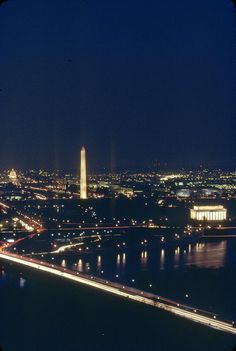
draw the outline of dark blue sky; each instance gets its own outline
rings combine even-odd
[[[0,168],[15,167],[76,168],[79,157],[79,149],[83,143],[87,148],[91,169],[105,166],[109,168],[120,167],[149,167],[157,160],[162,163],[166,162],[172,167],[204,165],[231,166],[235,164],[234,82],[235,74],[235,39],[233,9],[229,0],[87,0],[33,0],[8,0],[0,9],[0,115],[1,119],[0,158]]]

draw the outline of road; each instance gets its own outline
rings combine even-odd
[[[209,239],[213,238],[217,238],[221,239],[232,238],[236,239],[236,235],[204,235],[203,238],[209,238],[207,239],[211,238]]]
[[[66,279],[72,280],[90,287],[96,288],[109,293],[113,294],[158,308],[199,323],[209,327],[233,334],[236,334],[236,329],[233,322],[229,323],[218,320],[216,315],[211,313],[193,308],[193,307],[180,304],[175,301],[150,293],[126,286],[106,280],[84,274],[85,273],[76,272],[68,269],[35,259],[0,251],[0,259],[6,260],[52,274],[62,277]]]

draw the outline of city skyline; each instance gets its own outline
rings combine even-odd
[[[88,196],[80,196],[84,190],[85,151],[84,146],[81,150],[82,182],[77,181],[79,174],[59,173],[36,170],[0,172],[0,257],[2,270],[0,270],[0,290],[3,295],[5,303],[2,309],[4,319],[1,342],[4,349],[14,350],[20,340],[27,343],[26,350],[32,350],[32,345],[44,343],[44,350],[66,350],[61,342],[68,344],[67,350],[73,350],[85,343],[88,350],[110,350],[110,344],[116,340],[116,334],[119,329],[119,343],[115,349],[131,350],[139,333],[140,340],[135,347],[136,350],[145,350],[147,341],[153,351],[156,347],[156,337],[164,334],[162,343],[168,351],[174,347],[178,350],[222,350],[223,345],[233,346],[236,332],[234,299],[235,293],[235,284],[236,172],[200,170],[187,172],[145,173],[100,174],[89,177]],[[57,320],[66,332],[60,338],[54,337]],[[101,329],[107,347],[97,344],[97,333],[101,333]],[[16,314],[9,313],[9,309],[23,311],[20,315],[21,325]],[[39,323],[42,337],[38,341],[35,323]],[[72,302],[68,295],[70,288],[77,301]],[[48,319],[51,326],[49,335],[44,321]],[[142,311],[150,311],[151,317],[144,317]],[[197,332],[199,336],[193,346],[192,342]],[[71,340],[75,325],[76,338]],[[57,298],[60,291],[64,298]],[[107,311],[111,311],[111,317],[107,317]],[[79,314],[81,324],[76,323]],[[56,287],[57,281],[62,287]],[[27,333],[23,324],[27,324]],[[16,337],[12,339],[12,331]],[[96,323],[90,324],[96,318]],[[103,324],[108,319],[108,325]]]
[[[0,350],[49,351],[144,351],[184,351],[235,350],[236,320],[236,134],[236,0],[149,0],[82,0],[32,1],[0,0],[0,114],[1,118],[0,157],[0,292],[1,302]]]

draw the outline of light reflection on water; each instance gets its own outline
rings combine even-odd
[[[25,279],[21,277],[20,278],[19,283],[19,287],[22,288],[24,288],[26,283],[26,279]]]
[[[183,265],[194,265],[200,268],[217,268],[224,267],[225,263],[225,259],[227,247],[227,241],[220,241],[222,242],[212,243],[200,243],[195,246],[192,251],[188,252],[186,261]]]
[[[97,271],[100,271],[101,269],[102,259],[101,261],[101,257],[100,254],[97,258]]]
[[[4,269],[2,269],[1,272],[1,278],[5,279],[4,278],[6,277],[6,273]]]
[[[79,259],[78,264],[78,271],[83,272],[83,263],[82,259]]]
[[[166,247],[156,251],[156,253],[154,256],[154,261],[157,260],[160,262],[159,267],[160,270],[164,270],[167,263],[169,268],[176,269],[186,266],[195,266],[199,268],[219,268],[224,267],[225,263],[226,254],[227,248],[227,242],[228,241],[224,240],[219,242],[202,242],[194,244],[189,244],[187,248],[182,248],[178,246],[174,248]],[[152,255],[153,248],[151,248],[149,253],[148,249],[141,251],[140,260],[140,267],[142,271],[148,270],[148,254]],[[120,255],[118,253],[117,257],[119,257],[119,263],[117,259],[117,268],[119,268],[120,259]],[[129,251],[127,251],[127,255],[129,255]]]
[[[90,270],[90,263],[88,262],[86,262],[85,267],[85,271],[87,274]]]
[[[116,265],[117,269],[121,268],[120,267],[121,258],[120,254],[117,254]]]
[[[164,249],[161,250],[160,261],[160,269],[163,270],[164,269],[165,257],[165,253]]]
[[[2,270],[0,272],[0,285],[4,284],[6,282],[7,276],[5,271],[3,267]]]
[[[148,256],[146,249],[145,251],[142,251],[141,254],[141,261],[140,259],[141,270],[146,270],[147,266],[147,262]]]
[[[179,267],[180,255],[180,248],[179,245],[176,249],[175,247],[174,254],[174,269],[178,267]]]
[[[122,253],[124,254],[117,254],[116,257],[116,269],[119,270],[121,269],[124,270],[126,266],[126,253]]]
[[[108,267],[115,270],[117,272],[126,272],[127,269],[130,269],[130,262],[142,271],[171,269],[173,270],[180,269],[184,267],[193,266],[200,268],[219,268],[224,267],[225,263],[227,248],[227,240],[223,240],[219,242],[201,242],[194,244],[189,244],[185,247],[178,246],[174,247],[162,247],[164,248],[157,247],[156,249],[152,246],[146,248],[140,252],[140,251],[135,254],[129,249],[125,250],[125,252],[115,253],[111,257],[104,251],[93,259],[93,255],[86,257],[86,261],[85,263],[81,257],[76,264],[77,270],[81,272],[89,272],[91,268],[100,273],[102,269]],[[72,266],[70,259],[68,263],[64,258],[61,262],[61,267]],[[130,259],[127,266],[127,256]]]
[[[126,253],[123,253],[122,258],[122,267],[125,268],[126,264]]]

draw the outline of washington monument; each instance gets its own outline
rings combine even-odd
[[[87,199],[87,182],[86,165],[86,151],[84,145],[81,150],[80,170],[80,199]]]

